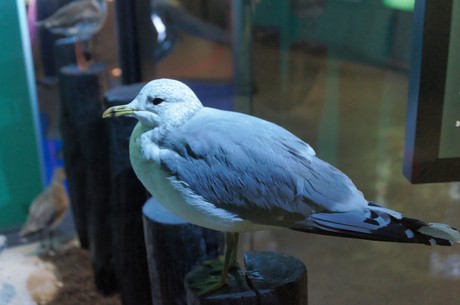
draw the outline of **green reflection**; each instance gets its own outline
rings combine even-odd
[[[411,11],[415,8],[414,7],[415,0],[384,0],[383,2],[385,6],[386,6],[393,9],[403,10],[407,11]]]

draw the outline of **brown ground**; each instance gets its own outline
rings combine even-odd
[[[83,304],[100,305],[119,305],[121,302],[118,295],[108,296],[102,296],[97,290],[94,281],[89,252],[77,247],[72,247],[59,252],[55,256],[43,255],[41,258],[46,261],[53,263],[56,267],[59,279],[63,284],[56,298],[46,305],[79,305]]]

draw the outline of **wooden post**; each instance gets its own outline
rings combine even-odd
[[[151,305],[151,298],[149,276],[143,230],[142,213],[142,206],[150,196],[136,176],[131,166],[129,158],[129,141],[132,130],[137,122],[135,118],[122,117],[107,121],[109,128],[109,135],[111,183],[111,191],[110,208],[111,206],[114,257],[117,280],[123,305]],[[105,95],[105,103],[107,107],[129,103],[138,93],[144,84],[134,84],[127,86],[122,86],[109,90]]]
[[[107,134],[106,121],[102,119],[102,97],[106,87],[106,66],[102,64],[94,64],[85,71],[81,71],[74,65],[67,65],[60,69],[59,81],[61,101],[60,126],[63,145],[63,152],[71,205],[78,234],[82,248],[90,250],[95,274],[96,285],[100,291],[107,294],[116,290],[110,219],[110,176],[108,156],[109,143]]]
[[[251,304],[284,305],[308,305],[307,272],[305,265],[297,259],[291,256],[285,254],[274,252],[249,252],[244,255],[244,259],[246,274],[238,267],[237,269],[232,271],[229,280],[225,286],[219,290],[204,296],[197,297],[190,287],[190,283],[198,281],[209,276],[207,267],[199,267],[188,274],[186,278],[187,302],[188,305],[218,305],[223,304],[230,305]]]
[[[139,54],[139,42],[137,36],[135,9],[136,3],[138,1],[124,0],[117,0],[115,3],[115,7],[117,22],[117,32],[118,42],[119,60],[120,66],[123,72],[122,75],[122,80],[123,84],[131,84],[140,82],[142,78]]]
[[[148,261],[151,285],[152,299],[155,305],[186,305],[186,293],[184,287],[184,280],[185,276],[191,269],[207,260],[214,259],[222,253],[224,237],[222,233],[193,225],[172,214],[168,211],[159,203],[155,199],[151,198],[146,203],[143,208],[145,241],[147,249]]]

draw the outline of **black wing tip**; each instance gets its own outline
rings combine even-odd
[[[384,220],[379,221],[375,219],[375,215],[370,218],[366,217],[361,218],[360,222],[356,221],[350,223],[350,220],[357,220],[357,218],[352,218],[348,217],[343,213],[321,213],[315,214],[309,217],[309,223],[314,225],[306,227],[299,225],[292,228],[293,230],[333,236],[377,241],[407,243],[418,243],[427,245],[452,246],[457,240],[457,234],[460,236],[459,232],[445,225],[438,225],[438,227],[426,223],[420,220],[405,217],[398,219],[381,211],[373,211],[377,214]],[[437,228],[445,228],[443,231]]]

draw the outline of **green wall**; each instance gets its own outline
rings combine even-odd
[[[24,2],[23,0],[1,0],[0,5],[0,11],[3,15],[0,19],[0,151],[0,231],[17,226],[23,222],[27,213],[27,208],[31,201],[43,189],[43,170],[38,128],[38,115],[31,57]]]

